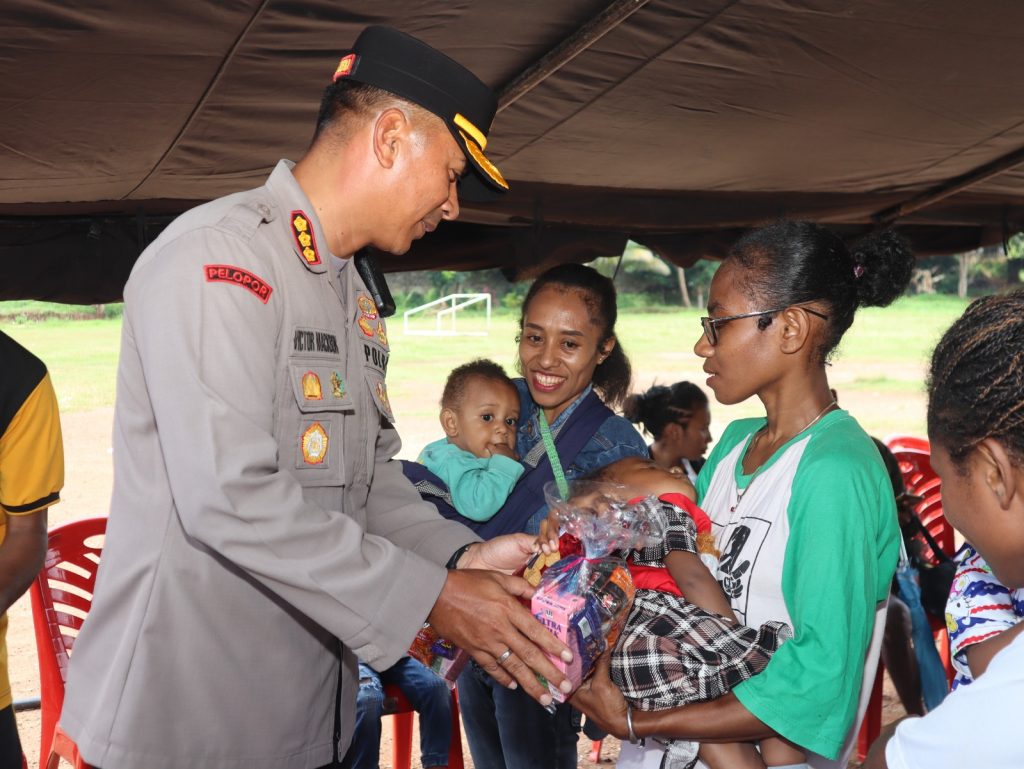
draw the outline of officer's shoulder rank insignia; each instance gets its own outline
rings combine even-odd
[[[309,219],[302,210],[292,210],[290,222],[293,236],[299,251],[306,263],[310,265],[320,265],[321,261],[315,240],[315,235]]]
[[[305,430],[302,436],[301,445],[304,461],[308,464],[322,464],[327,456],[328,446],[328,436],[321,423],[315,422]]]
[[[304,397],[308,400],[322,400],[322,389],[320,380],[317,374],[312,371],[307,371],[302,377],[301,382]]]

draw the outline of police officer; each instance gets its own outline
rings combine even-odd
[[[459,212],[459,185],[508,186],[484,153],[497,99],[469,70],[413,38],[388,28],[370,27],[343,58],[325,95],[314,139],[299,163],[280,162],[263,187],[208,203],[180,217],[141,255],[126,286],[114,443],[115,478],[112,505],[94,603],[75,648],[61,722],[89,763],[100,767],[303,769],[335,764],[350,742],[358,684],[356,656],[382,670],[403,656],[424,620],[468,651],[500,681],[550,703],[534,673],[569,686],[543,653],[568,655],[516,599],[529,591],[525,582],[488,569],[512,569],[532,546],[525,536],[482,543],[422,502],[392,458],[400,447],[385,383],[389,356],[386,323],[350,256],[367,245],[396,254]]]

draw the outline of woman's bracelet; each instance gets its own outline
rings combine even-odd
[[[645,745],[645,738],[638,738],[634,729],[632,717],[632,709],[631,704],[627,703],[626,717],[628,734],[628,740],[631,744],[643,746]]]

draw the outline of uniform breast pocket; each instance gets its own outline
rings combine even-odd
[[[338,368],[327,365],[292,363],[290,367],[291,382],[295,405],[291,418],[286,421],[285,428],[290,434],[286,439],[292,446],[291,457],[282,457],[282,463],[286,462],[303,486],[343,486],[346,482],[343,433],[346,417],[354,412],[354,402],[348,390],[348,383]]]

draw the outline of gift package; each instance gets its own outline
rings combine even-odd
[[[409,651],[409,656],[416,659],[443,679],[451,688],[455,687],[455,682],[462,670],[470,659],[469,654],[445,639],[441,638],[429,623],[425,623],[416,636]]]
[[[540,555],[527,565],[524,575],[537,588],[529,606],[535,617],[573,652],[573,662],[567,663],[559,658],[549,657],[576,689],[589,674],[597,657],[615,641],[627,617],[635,591],[626,563],[617,553],[655,544],[665,536],[665,521],[654,498],[630,500],[623,487],[606,482],[574,481],[569,485],[569,500],[563,500],[554,484],[547,484],[545,495],[563,533],[559,539],[561,559],[544,567],[553,557]],[[569,696],[548,683],[550,694],[557,701],[564,701]],[[540,578],[535,582],[530,578],[538,574]]]

